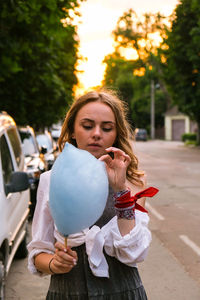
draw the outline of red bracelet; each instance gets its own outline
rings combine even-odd
[[[133,210],[137,209],[143,212],[144,212],[148,213],[149,212],[137,203],[137,200],[143,197],[152,197],[159,191],[158,189],[153,187],[150,187],[146,189],[135,194],[135,195],[131,197],[131,195],[130,191],[125,191],[127,192],[122,193],[122,195],[118,197],[114,196],[115,202],[115,208],[120,211],[127,210],[132,208]]]

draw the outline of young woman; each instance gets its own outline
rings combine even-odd
[[[144,209],[145,198],[141,198],[136,202],[130,194],[134,195],[145,188],[144,173],[138,170],[138,161],[132,150],[131,143],[131,131],[126,118],[126,106],[113,92],[106,90],[89,92],[74,102],[67,114],[64,122],[59,140],[59,147],[61,152],[66,142],[70,143],[77,147],[88,151],[98,159],[104,161],[107,171],[110,188],[106,207],[103,214],[94,226],[74,235],[72,244],[65,248],[63,237],[59,238],[48,204],[50,175],[51,171],[42,174],[40,180],[37,203],[32,226],[32,242],[28,245],[29,253],[29,270],[33,273],[41,275],[46,274],[52,274],[50,285],[46,299],[59,300],[72,299],[77,300],[94,299],[98,300],[105,299],[115,300],[142,299],[147,299],[136,265],[137,262],[143,261],[146,256],[151,239],[151,235],[147,227],[149,218]],[[95,246],[97,260],[101,257],[101,263],[95,267],[90,260],[91,245]],[[97,241],[94,228],[98,228],[103,237],[103,245]],[[101,246],[105,247],[101,254]],[[134,210],[137,206],[140,210]]]

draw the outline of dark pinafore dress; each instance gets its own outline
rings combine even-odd
[[[72,248],[77,252],[78,258],[78,263],[69,273],[52,275],[49,288],[47,295],[46,300],[115,300],[148,300],[138,272],[137,268],[127,266],[116,259],[104,253],[109,267],[109,274],[110,278],[98,277],[94,276],[91,271],[89,266],[88,259],[85,248],[85,244]],[[101,218],[94,224],[100,227],[104,226],[115,214],[115,211],[113,207],[112,192],[110,191],[105,210]]]

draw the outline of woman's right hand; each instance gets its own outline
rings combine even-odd
[[[55,273],[57,274],[61,274],[70,272],[73,267],[77,264],[77,255],[76,251],[73,251],[68,245],[67,250],[64,245],[58,242],[56,242],[55,245],[56,250],[50,265],[51,270]]]
[[[126,189],[126,175],[127,169],[131,161],[131,158],[125,152],[120,149],[114,147],[110,147],[104,150],[108,153],[99,158],[99,160],[104,161],[106,168],[109,181],[109,183],[115,192],[117,192]],[[113,159],[107,154],[111,151],[114,155]]]

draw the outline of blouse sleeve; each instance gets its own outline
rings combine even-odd
[[[129,234],[122,236],[119,231],[117,223],[117,217],[114,217],[108,224],[105,235],[105,241],[104,248],[107,254],[116,258],[123,263],[129,266],[135,266],[139,262],[143,261],[147,255],[149,246],[151,241],[151,233],[148,228],[148,224],[149,220],[148,214],[135,210],[135,227],[131,230]]]
[[[35,267],[34,262],[34,257],[42,252],[53,254],[55,250],[54,245],[55,241],[54,234],[54,222],[49,209],[49,190],[50,174],[50,170],[41,175],[39,184],[37,192],[37,202],[33,219],[32,226],[32,240],[27,246],[29,254],[28,259],[28,267],[29,271],[33,274],[42,275]]]

